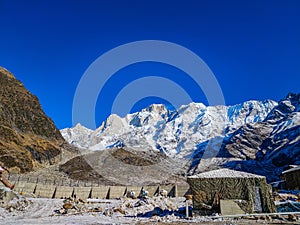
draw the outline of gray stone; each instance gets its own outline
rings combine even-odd
[[[17,194],[8,188],[2,187],[0,189],[0,204],[6,204],[11,201],[11,200],[15,198],[19,198]]]

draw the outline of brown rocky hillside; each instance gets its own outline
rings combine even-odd
[[[12,73],[1,67],[0,68],[0,161],[12,170],[20,172],[27,172],[56,162],[61,159],[61,155],[65,148],[74,149],[67,144],[56,127],[53,122],[44,112],[37,97],[30,93],[19,80],[14,77]]]
[[[176,183],[185,183],[185,179],[181,174],[182,170],[179,170],[180,167],[179,162],[173,160],[162,153],[149,151],[135,150],[131,148],[124,147],[122,148],[114,148],[91,152],[77,156],[64,163],[59,166],[59,170],[67,175],[70,179],[97,182],[103,185],[150,185]]]

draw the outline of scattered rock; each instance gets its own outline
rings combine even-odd
[[[270,216],[266,216],[266,220],[271,221],[272,219],[272,217]]]
[[[258,218],[261,220],[266,220],[266,216],[263,215]]]
[[[26,210],[28,206],[32,204],[32,201],[28,201],[27,199],[22,197],[17,197],[19,198],[15,198],[10,201],[5,203],[5,205],[1,205],[9,212],[18,211],[24,211]]]
[[[113,210],[111,209],[105,209],[104,213],[102,213],[106,216],[112,216],[113,212]]]
[[[157,222],[161,222],[162,221],[161,217],[157,216],[153,216],[153,219],[157,221]]]
[[[72,209],[74,206],[72,203],[68,202],[69,203],[65,203],[63,206],[63,208],[69,210],[67,209]]]
[[[289,214],[288,216],[288,220],[293,222],[297,221],[297,216],[294,214]]]
[[[103,209],[101,207],[97,207],[95,208],[94,208],[90,211],[95,212],[103,212]]]
[[[135,205],[131,202],[129,202],[125,204],[126,208],[133,208],[134,206]]]
[[[118,212],[124,215],[125,215],[125,211],[121,208],[116,208],[115,207],[114,212]]]

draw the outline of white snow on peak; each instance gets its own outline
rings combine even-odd
[[[79,123],[72,128],[67,128],[60,130],[61,133],[65,140],[69,142],[71,144],[77,147],[82,148],[89,148],[90,136],[94,131],[83,126]]]
[[[82,148],[94,150],[101,150],[115,146],[126,146],[139,149],[151,148],[165,153],[172,156],[176,155],[180,157],[184,157],[191,154],[200,144],[213,138],[226,136],[245,124],[259,121],[263,121],[268,114],[278,103],[268,100],[266,101],[249,101],[233,106],[206,106],[201,103],[192,103],[182,106],[175,111],[169,110],[163,104],[153,104],[137,113],[129,114],[122,118],[114,114],[110,115],[95,131],[85,128],[79,124],[74,127],[61,130],[63,137],[70,143]]]

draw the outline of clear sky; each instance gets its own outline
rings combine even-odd
[[[226,103],[230,105],[253,99],[260,100],[268,99],[279,100],[283,98],[290,92],[300,92],[300,1],[296,0],[269,1],[181,0],[140,0],[136,1],[128,0],[57,0],[31,1],[0,0],[0,65],[10,70],[34,94],[40,99],[43,109],[53,120],[59,129],[72,126],[72,106],[74,94],[79,81],[91,63],[104,53],[120,45],[139,40],[161,40],[176,43],[189,49],[203,59],[213,72],[222,89]],[[183,72],[171,67],[157,63],[142,63],[126,67],[111,78],[99,96],[105,100],[98,103],[96,109],[96,122],[98,126],[109,115],[112,102],[122,87],[135,79],[152,74],[168,77],[176,74],[177,82],[191,93],[193,101],[208,103],[200,89],[186,78]],[[161,99],[153,98],[145,98],[135,104],[132,111],[137,110],[153,102],[158,103]]]

